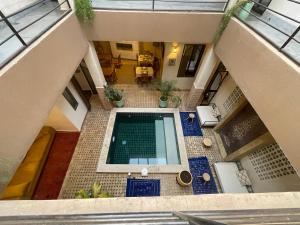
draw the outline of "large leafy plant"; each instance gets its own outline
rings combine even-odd
[[[229,23],[231,19],[240,9],[240,8],[245,6],[249,1],[250,0],[238,0],[236,4],[226,11],[224,15],[223,16],[218,28],[217,32],[215,33],[214,40],[213,39],[214,44],[218,44],[217,43],[222,35],[224,31]]]
[[[116,89],[115,90],[112,86],[108,86],[108,85],[104,87],[104,93],[106,97],[109,100],[107,101],[113,102],[122,100],[123,94],[122,92]]]
[[[94,198],[105,198],[114,197],[106,192],[102,192],[102,187],[99,183],[95,182],[88,191],[82,189],[75,193],[75,198],[81,199]]]
[[[161,100],[163,101],[167,101],[170,99],[175,105],[175,107],[177,107],[181,104],[182,100],[179,96],[176,96],[172,93],[177,89],[176,86],[176,81],[172,80],[170,81],[158,81],[154,82],[155,86],[156,86],[157,90],[159,90],[161,94]]]
[[[94,18],[94,12],[92,8],[92,5],[91,0],[75,0],[75,12],[79,20],[83,23],[87,24],[92,22]]]

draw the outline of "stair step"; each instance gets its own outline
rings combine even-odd
[[[164,117],[163,121],[164,121],[165,138],[166,142],[167,164],[179,164],[179,159],[178,155],[177,146],[176,132],[174,126],[174,119],[170,117]]]

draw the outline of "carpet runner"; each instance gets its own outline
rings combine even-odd
[[[160,180],[148,179],[136,179],[128,178],[127,181],[126,193],[126,197],[133,197],[152,196],[160,196]]]
[[[42,171],[32,199],[35,200],[42,200],[57,199],[67,171],[80,134],[79,132],[57,132],[56,134],[43,169]]]

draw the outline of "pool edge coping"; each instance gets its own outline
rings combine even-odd
[[[96,173],[129,173],[127,172],[135,173],[140,173],[143,168],[147,168],[149,173],[177,173],[183,170],[189,170],[188,160],[187,155],[182,127],[180,117],[179,109],[175,108],[113,108],[110,113],[109,120],[107,126],[105,135],[101,149],[100,155],[97,166]],[[124,112],[133,113],[137,112],[144,113],[171,113],[174,115],[174,119],[180,159],[181,164],[179,165],[146,165],[112,164],[106,164],[106,162],[109,151],[110,142],[113,130],[117,112]]]

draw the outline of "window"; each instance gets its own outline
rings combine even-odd
[[[217,68],[206,90],[205,89],[204,97],[201,103],[201,105],[209,105],[211,101],[217,92],[221,85],[224,80],[228,74],[228,72],[223,64],[224,63],[220,63]]]
[[[116,43],[116,46],[118,50],[122,50],[131,51],[133,50],[133,48],[132,44],[120,43]]]
[[[180,64],[177,77],[194,77],[198,68],[198,66],[202,57],[205,47],[205,45],[197,44],[188,44],[184,45],[184,48]]]
[[[67,100],[74,110],[76,110],[78,106],[78,102],[77,101],[71,92],[68,87],[66,87],[63,93],[63,95],[65,98]]]

